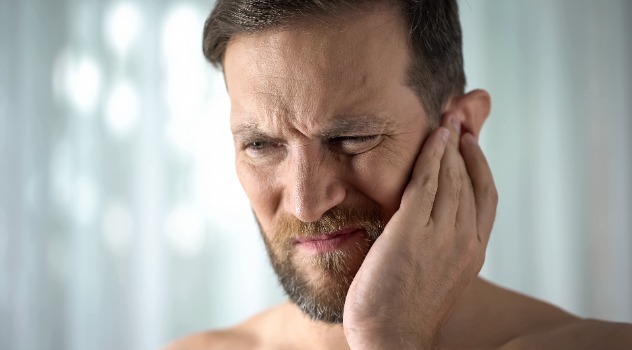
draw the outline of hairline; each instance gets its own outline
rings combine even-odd
[[[369,13],[383,9],[394,12],[399,19],[405,21],[399,2],[390,0],[368,0],[353,5],[339,12],[335,12],[336,9],[329,9],[325,12],[313,14],[309,17],[297,15],[286,22],[273,24],[250,30],[240,30],[233,32],[223,45],[218,67],[223,74],[226,88],[230,94],[226,80],[225,61],[227,49],[231,42],[243,36],[263,34],[267,32],[271,33],[288,30],[300,30],[318,25],[323,25],[327,26],[350,18],[362,16]],[[426,58],[421,57],[421,68],[419,60],[415,55],[409,28],[404,27],[404,38],[406,45],[408,57],[408,62],[401,82],[402,86],[411,89],[419,101],[422,108],[433,128],[438,126],[439,116],[434,114],[441,111],[433,111],[427,97],[428,92],[422,91],[423,85],[417,80],[416,69],[428,70]]]

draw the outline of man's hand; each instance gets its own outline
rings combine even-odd
[[[496,213],[497,193],[489,166],[473,135],[469,134],[461,135],[461,128],[456,117],[451,117],[430,135],[424,145],[416,162],[411,179],[403,194],[400,207],[387,224],[383,233],[375,242],[354,279],[346,298],[343,327],[351,349],[428,349],[436,347],[441,329],[449,317],[453,308],[465,289],[476,277],[483,265],[486,248]]]

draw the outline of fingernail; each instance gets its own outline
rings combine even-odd
[[[465,141],[469,143],[476,144],[477,144],[477,141],[473,134],[472,134],[468,132],[463,136],[464,140]]]
[[[450,131],[445,128],[441,127],[439,133],[440,138],[444,141],[442,142],[447,142],[449,137]]]
[[[456,116],[452,116],[450,121],[452,125],[457,132],[458,133],[460,133],[461,129],[461,123],[458,117]]]

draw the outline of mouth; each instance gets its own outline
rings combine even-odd
[[[294,240],[294,244],[298,249],[313,253],[322,253],[342,249],[364,239],[363,237],[364,229],[357,227],[352,227],[339,230],[323,235],[311,237],[299,237]]]

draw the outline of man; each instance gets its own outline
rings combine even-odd
[[[490,110],[490,95],[480,90],[465,93],[458,10],[455,1],[279,1],[239,0],[218,1],[205,26],[203,51],[208,59],[223,70],[231,102],[231,127],[234,139],[238,177],[250,200],[274,268],[290,300],[230,329],[196,335],[172,344],[169,349],[317,349],[552,348],[632,348],[632,326],[581,319],[552,306],[500,288],[478,278],[495,215],[497,200],[493,177],[476,139]]]

